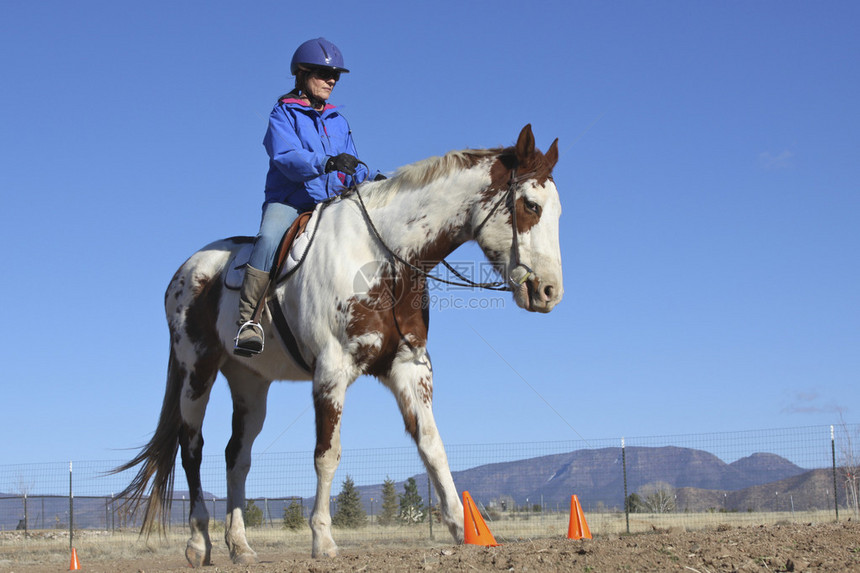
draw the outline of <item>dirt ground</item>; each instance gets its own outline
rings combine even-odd
[[[284,551],[280,548],[259,549],[260,563],[250,566],[237,566],[230,563],[225,550],[217,547],[213,555],[213,565],[204,569],[213,573],[265,572],[270,573],[303,572],[316,573],[390,571],[504,571],[641,572],[688,571],[703,573],[758,571],[762,572],[793,571],[860,572],[860,522],[792,524],[749,527],[723,526],[707,531],[656,530],[649,533],[599,536],[591,540],[546,539],[520,540],[491,548],[440,544],[420,547],[345,547],[335,559],[315,560],[303,553]],[[122,573],[188,572],[182,552],[168,555],[144,555],[132,558],[92,559],[80,554],[82,571]],[[57,557],[31,555],[21,562],[5,552],[0,561],[0,572],[30,573],[68,570],[68,557],[59,563]]]

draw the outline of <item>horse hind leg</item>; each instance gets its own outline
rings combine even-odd
[[[191,535],[187,543],[185,555],[192,568],[211,564],[212,543],[209,534],[209,514],[203,495],[200,473],[203,444],[202,425],[212,386],[225,356],[225,351],[219,340],[215,320],[221,296],[221,280],[217,277],[208,277],[199,276],[189,280],[191,288],[184,288],[184,277],[177,275],[168,291],[167,304],[168,321],[172,337],[172,354],[175,359],[171,374],[182,381],[179,402],[181,422],[179,442],[182,463],[188,484],[190,501],[189,520]]]
[[[186,376],[186,386],[190,388],[197,387],[197,391],[184,392],[181,399],[182,423],[179,438],[181,458],[189,489],[190,506],[188,523],[191,531],[191,536],[187,543],[185,554],[189,564],[193,567],[211,565],[211,553],[212,545],[209,533],[209,514],[204,497],[200,473],[203,445],[202,424],[212,385],[217,374],[216,370],[207,375],[202,385],[191,384],[191,376]]]
[[[271,382],[234,362],[229,362],[222,370],[230,386],[233,404],[232,435],[225,451],[227,474],[227,509],[225,527],[225,540],[234,564],[250,564],[258,562],[257,555],[247,542],[243,512],[245,505],[245,491],[246,479],[251,466],[251,452],[254,441],[262,429],[266,413],[267,394]]]

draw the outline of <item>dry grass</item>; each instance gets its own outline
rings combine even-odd
[[[812,523],[833,522],[833,511],[816,512],[720,513],[630,514],[630,532],[637,533],[659,530],[694,530],[787,523]],[[175,528],[162,539],[153,537],[148,543],[132,531],[106,531],[84,530],[75,532],[74,547],[90,561],[106,561],[112,559],[133,559],[163,555],[174,556],[183,553],[188,535],[184,529]],[[69,559],[68,531],[43,530],[31,531],[28,537],[21,532],[0,532],[0,571],[11,566],[56,563]],[[374,547],[410,547],[421,548],[452,544],[446,527],[434,523],[432,540],[427,524],[409,527],[386,527],[370,526],[355,530],[335,529],[334,536],[342,548],[370,545]],[[498,542],[567,536],[568,516],[560,513],[530,514],[527,519],[520,516],[511,519],[509,515],[487,523]],[[310,530],[306,527],[296,531],[265,528],[255,528],[248,531],[249,543],[257,549],[268,552],[287,552],[310,556]],[[625,514],[586,512],[586,519],[594,536],[618,535],[626,532]],[[212,522],[213,555],[227,555],[223,540],[223,523]]]
[[[75,532],[74,546],[80,554],[85,554],[89,560],[101,560],[135,558],[143,555],[166,554],[175,551],[179,547],[184,547],[186,535],[175,532],[162,542],[146,543],[135,533],[82,530]],[[22,532],[0,532],[0,569],[19,564],[55,564],[69,558],[69,531],[43,530],[45,531],[31,531],[29,536],[24,536]]]

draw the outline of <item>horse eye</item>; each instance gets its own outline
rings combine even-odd
[[[524,205],[527,210],[532,212],[538,215],[540,215],[541,210],[541,206],[533,201],[528,199],[524,199]]]

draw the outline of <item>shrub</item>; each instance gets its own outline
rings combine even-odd
[[[255,504],[254,500],[247,500],[244,508],[243,515],[244,522],[246,527],[259,527],[263,522],[263,511]]]
[[[283,523],[283,527],[294,531],[303,527],[306,523],[302,511],[302,506],[295,500],[290,503],[290,505],[284,508]]]

